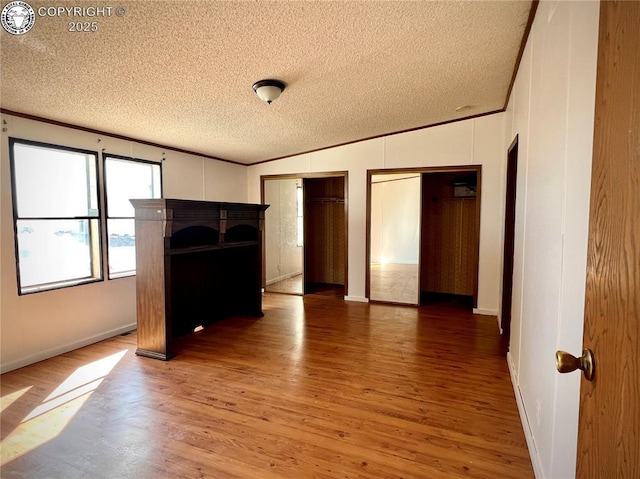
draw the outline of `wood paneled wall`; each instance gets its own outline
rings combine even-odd
[[[452,183],[462,174],[457,173],[423,173],[423,201],[420,288],[421,292],[454,294],[472,296],[474,292],[478,259],[476,213],[476,197],[455,197]]]
[[[345,281],[344,273],[345,269],[345,218],[344,177],[330,177],[326,178],[304,178],[305,209],[304,213],[305,221],[305,282],[310,283],[319,283],[344,285]]]

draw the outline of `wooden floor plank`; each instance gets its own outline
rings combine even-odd
[[[266,294],[263,318],[228,318],[178,342],[176,359],[166,362],[135,356],[135,334],[113,338],[1,376],[2,403],[14,401],[2,410],[2,477],[57,478],[333,478],[533,478],[533,473],[495,320],[445,305],[415,308],[380,304],[360,304],[324,297]],[[59,434],[48,438],[49,426]]]

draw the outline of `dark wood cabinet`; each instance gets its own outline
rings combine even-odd
[[[262,316],[261,272],[264,213],[268,205],[165,199],[130,200],[135,209],[136,257],[137,338],[138,342],[136,354],[166,360],[174,356],[172,349],[173,339],[192,333],[199,325],[204,327],[223,318],[235,315]]]

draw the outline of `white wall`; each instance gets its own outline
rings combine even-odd
[[[8,137],[12,137],[92,150],[161,161],[163,150],[133,142],[125,141],[2,114],[5,122],[0,153],[0,222],[1,226],[0,249],[0,325],[1,335],[0,370],[5,372],[135,328],[136,319],[135,296],[135,277],[122,278],[57,290],[21,296],[17,294],[8,144]],[[165,197],[245,202],[247,197],[246,167],[185,154],[167,151],[163,166],[163,192]]]
[[[408,178],[404,175],[390,175],[375,175],[371,190],[371,259],[372,263],[418,264],[420,236],[421,188],[420,174]]]
[[[599,4],[595,2],[555,2],[542,1],[539,6],[517,76],[507,111],[506,147],[518,133],[519,143],[511,346],[509,354],[509,364],[537,478],[566,479],[575,477],[580,374],[560,375],[555,370],[554,352],[559,348],[580,355],[582,340],[593,128]]]
[[[248,170],[248,202],[260,202],[260,175],[339,171],[348,170],[349,211],[348,226],[348,269],[349,273],[347,299],[366,301],[365,292],[366,252],[366,191],[367,169],[462,165],[482,165],[482,188],[478,312],[496,315],[498,310],[501,267],[501,243],[503,224],[505,163],[506,162],[504,112],[465,121],[379,138],[251,166]]]

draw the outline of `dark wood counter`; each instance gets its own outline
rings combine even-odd
[[[172,340],[191,333],[199,326],[204,327],[223,318],[235,315],[262,316],[261,274],[262,256],[262,241],[265,211],[269,205],[199,201],[172,199],[133,199],[132,203],[135,209],[137,327],[138,346],[135,354],[165,360],[173,357]]]

